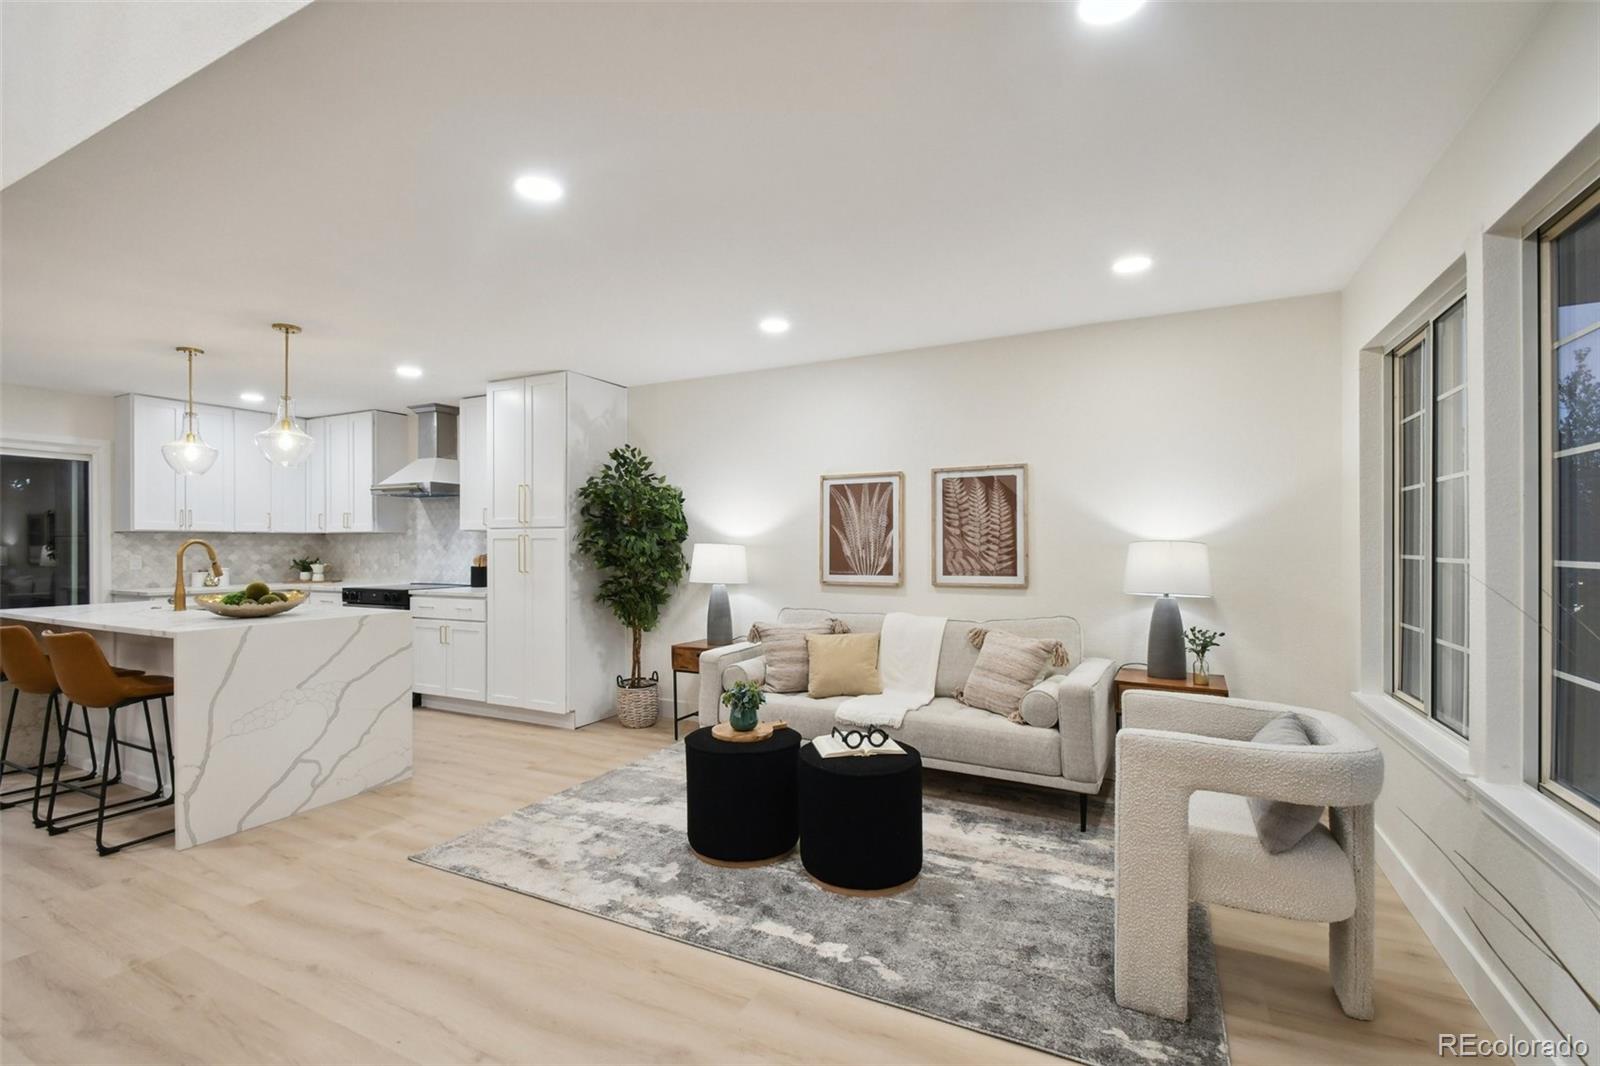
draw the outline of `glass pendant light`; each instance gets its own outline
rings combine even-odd
[[[203,474],[211,468],[218,456],[218,449],[208,444],[201,438],[193,398],[193,366],[195,357],[204,353],[202,349],[181,345],[175,349],[186,356],[188,365],[188,398],[184,416],[183,431],[180,437],[162,446],[163,457],[170,467],[182,476],[195,476]]]
[[[298,465],[308,460],[316,443],[294,418],[289,385],[289,337],[302,331],[299,326],[285,323],[273,323],[272,328],[284,334],[284,386],[273,424],[267,429],[256,434],[254,439],[259,450],[270,461],[285,467]]]

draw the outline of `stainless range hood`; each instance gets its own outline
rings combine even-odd
[[[460,478],[457,448],[459,408],[443,404],[423,404],[409,407],[417,416],[418,458],[372,487],[373,495],[409,498],[457,497],[460,493]]]

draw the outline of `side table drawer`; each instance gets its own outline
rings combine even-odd
[[[700,655],[703,649],[694,647],[676,646],[672,650],[672,669],[679,672],[698,673]]]

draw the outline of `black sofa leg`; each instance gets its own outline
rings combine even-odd
[[[1079,793],[1080,819],[1080,832],[1086,831],[1087,825],[1088,797],[1086,793]]]

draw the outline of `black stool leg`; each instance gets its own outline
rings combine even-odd
[[[165,790],[159,765],[160,760],[148,707],[148,700],[143,700],[149,743],[148,749],[135,744],[129,745],[147,751],[151,755],[157,781],[157,790],[147,796],[139,797],[139,805],[127,810],[120,811],[108,815],[102,797],[102,805],[97,817],[96,846],[100,857],[109,856],[131,846],[175,834],[174,827],[109,846],[104,843],[104,826],[106,821],[175,804],[175,797],[161,798]],[[166,702],[163,696],[162,705],[164,730],[167,738],[169,771],[175,783],[175,765],[172,757],[170,722],[166,713]],[[125,743],[115,738],[115,709],[111,710],[108,747],[113,748]],[[107,761],[108,770],[111,758],[108,752]]]
[[[1086,831],[1087,825],[1088,797],[1086,793],[1079,793],[1080,819],[1080,832]]]
[[[35,824],[45,828],[54,835],[54,811],[60,786],[61,769],[65,759],[69,721],[71,712],[71,701],[68,701],[65,715],[60,717],[58,744],[58,750],[54,761],[48,806],[45,819],[41,822],[37,817],[37,796],[35,804]]]
[[[105,742],[106,748],[105,765],[101,777],[98,808],[96,818],[96,846],[101,855],[107,854],[103,841],[103,833],[106,816],[107,798],[113,753],[117,747],[116,732],[116,714],[117,708],[108,708],[108,726]]]

